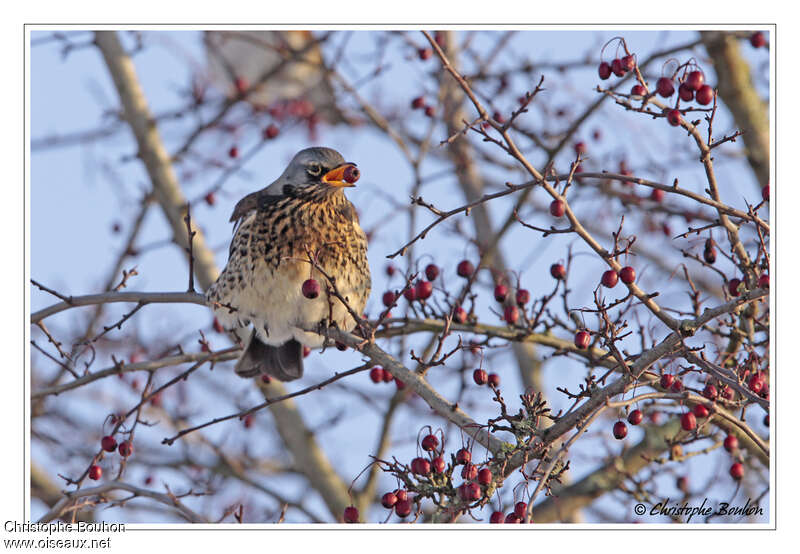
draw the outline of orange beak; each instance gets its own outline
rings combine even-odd
[[[359,174],[355,164],[348,162],[337,167],[328,172],[322,177],[321,181],[329,186],[338,187],[354,187],[354,181],[358,179]],[[344,179],[347,175],[353,182]]]

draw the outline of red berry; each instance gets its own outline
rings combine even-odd
[[[394,507],[398,500],[397,496],[392,492],[386,492],[382,497],[381,502],[384,507],[390,509]]]
[[[707,105],[713,101],[714,95],[714,90],[708,85],[706,84],[701,86],[699,90],[695,93],[695,98],[698,103],[702,105]]]
[[[425,100],[423,96],[418,96],[413,99],[411,105],[413,110],[414,109],[419,109],[425,106]]]
[[[688,477],[684,476],[680,476],[676,481],[676,487],[680,490],[685,493],[688,492],[689,488],[689,482]]]
[[[556,199],[551,202],[549,209],[552,216],[559,218],[563,216],[565,212],[565,205],[563,201]]]
[[[650,199],[656,202],[660,202],[664,200],[665,192],[661,189],[654,188],[651,192]]]
[[[382,382],[384,378],[384,369],[380,367],[376,367],[371,369],[369,374],[372,381],[377,384]]]
[[[468,464],[471,460],[471,452],[465,448],[462,448],[457,451],[456,456],[456,462],[459,464]]]
[[[345,167],[342,179],[348,183],[352,184],[358,181],[360,177],[360,170],[354,165],[349,165]]]
[[[518,517],[515,513],[512,512],[507,515],[505,519],[505,523],[521,523],[522,519]]]
[[[685,82],[679,85],[678,90],[679,96],[682,101],[687,102],[694,100],[694,90]]]
[[[637,84],[632,87],[631,92],[630,94],[636,96],[644,96],[646,95],[646,91],[645,87],[640,84]]]
[[[634,54],[629,54],[631,55],[626,55],[621,58],[622,66],[625,71],[632,71],[635,67],[636,64]]]
[[[702,71],[696,70],[690,72],[687,77],[685,83],[694,91],[699,90],[701,86],[705,83],[705,77]]]
[[[524,289],[518,289],[516,293],[515,299],[518,306],[523,306],[529,302],[530,298],[530,294],[528,290]]]
[[[601,79],[605,80],[609,78],[612,72],[611,65],[606,62],[601,62],[598,67],[598,74]]]
[[[666,77],[662,77],[657,80],[656,86],[656,90],[659,95],[665,98],[672,96],[674,93],[674,84],[671,78]]]
[[[459,306],[454,309],[453,316],[453,320],[458,323],[462,324],[467,321],[467,312],[461,307]]]
[[[734,435],[728,434],[723,443],[725,450],[729,452],[732,452],[738,448],[738,438]]]
[[[412,509],[412,505],[411,501],[407,499],[398,500],[394,507],[396,513],[399,517],[404,518],[410,514]]]
[[[550,273],[553,278],[560,280],[566,278],[566,269],[564,265],[559,263],[557,263],[550,266]]]
[[[218,333],[222,333],[224,332],[224,328],[223,327],[216,317],[215,317],[212,324],[214,331]]]
[[[734,392],[732,388],[727,385],[721,390],[720,394],[722,397],[728,400],[732,400],[734,396]]]
[[[383,369],[383,381],[384,383],[388,383],[392,382],[394,378],[390,371],[386,370],[388,369]]]
[[[249,88],[249,84],[247,80],[243,77],[236,77],[234,84],[236,89],[239,94],[244,94],[247,90]]]
[[[766,45],[766,39],[762,32],[759,31],[752,34],[750,40],[751,45],[755,48],[760,48]]]
[[[515,325],[519,318],[519,308],[515,305],[505,306],[504,315],[504,321],[510,325]]]
[[[504,122],[506,121],[504,117],[499,111],[494,111],[492,118],[500,124],[506,123]]]
[[[757,394],[760,393],[765,386],[765,382],[760,374],[753,374],[748,381],[748,388],[753,392]]]
[[[210,192],[205,195],[204,199],[206,203],[210,206],[213,206],[215,203],[215,196],[213,192]]]
[[[112,452],[116,450],[117,446],[117,440],[112,436],[104,436],[101,440],[102,449],[108,452]]]
[[[426,475],[430,474],[431,468],[429,461],[421,457],[417,457],[412,460],[411,465],[411,469],[414,474],[421,475]]]
[[[409,301],[407,302],[412,302],[416,300],[416,291],[415,287],[411,287],[405,290],[404,289],[403,296]]]
[[[478,385],[484,385],[488,383],[488,375],[486,371],[482,369],[475,369],[473,373],[473,378],[474,382]]]
[[[492,482],[493,476],[492,471],[488,468],[482,468],[478,473],[478,478],[477,476],[478,481],[481,485],[488,486]]]
[[[433,434],[429,434],[424,437],[421,442],[421,445],[424,450],[429,452],[437,449],[439,445],[439,441],[437,437]]]
[[[675,126],[680,126],[682,119],[680,111],[677,109],[672,109],[667,112],[667,119],[670,125]]]
[[[405,383],[404,383],[399,379],[396,377],[395,376],[394,380],[397,390],[403,390],[405,387]]]
[[[244,427],[248,429],[252,427],[254,419],[254,416],[251,414],[247,414],[244,419],[243,422]]]
[[[527,503],[520,501],[515,504],[514,510],[514,514],[521,519],[524,519],[526,515],[528,506]]]
[[[428,264],[425,269],[425,274],[428,281],[435,281],[439,275],[440,271],[438,266],[434,264]]]
[[[704,397],[710,400],[714,400],[718,397],[718,392],[716,388],[713,384],[707,384],[703,389],[702,393]]]
[[[396,271],[396,269],[392,264],[388,264],[385,269],[386,275],[390,277],[392,277]]]
[[[672,391],[677,393],[682,391],[683,389],[683,384],[681,380],[676,378],[671,387],[670,387]]]
[[[681,427],[686,431],[691,431],[695,429],[697,424],[696,423],[696,418],[694,413],[690,412],[685,412],[681,417]]]
[[[505,514],[501,511],[495,511],[491,514],[490,519],[490,523],[495,524],[500,524],[504,523],[505,518]]]
[[[359,513],[357,508],[353,506],[350,506],[344,509],[343,518],[345,523],[358,523],[359,519]]]
[[[672,385],[674,381],[674,376],[671,374],[663,374],[660,379],[660,383],[661,387],[665,389],[669,389]]]
[[[503,303],[506,299],[508,294],[508,289],[504,284],[500,284],[495,287],[494,292],[494,296],[497,302]]]
[[[601,283],[607,288],[611,288],[615,287],[618,282],[619,277],[616,271],[610,269],[604,272],[601,279]]]
[[[433,287],[432,283],[428,281],[423,281],[421,280],[417,282],[416,289],[416,295],[418,299],[423,300],[427,299],[431,296],[433,291]]]
[[[93,480],[97,480],[101,479],[103,471],[101,467],[95,464],[90,466],[88,474],[88,477]]]
[[[426,106],[424,112],[427,117],[431,118],[435,117],[436,113],[436,111],[435,107],[431,106]]]
[[[704,259],[707,263],[712,264],[716,261],[716,249],[711,245],[707,241],[704,251]]]
[[[320,286],[318,282],[314,279],[308,279],[303,282],[302,287],[302,292],[303,296],[309,299],[314,299],[318,297],[320,292]]]
[[[419,49],[418,50],[418,55],[420,59],[424,61],[430,59],[433,53],[431,48],[421,48]]]
[[[734,278],[729,281],[728,286],[728,291],[732,296],[737,297],[740,295],[739,288],[740,283],[741,285],[741,280],[737,278]]]
[[[764,202],[769,201],[770,197],[770,190],[769,183],[762,188],[762,198]]]
[[[624,439],[627,435],[627,425],[622,421],[617,421],[613,427],[613,435],[616,439],[620,440]]]
[[[500,378],[498,374],[494,373],[490,373],[488,376],[488,384],[496,388],[499,387],[500,383]]]
[[[237,158],[238,156],[238,148],[235,146],[233,146],[229,149],[228,154],[230,158]]]
[[[438,456],[431,461],[432,468],[435,473],[443,473],[445,469],[446,465],[445,460],[440,456]]]
[[[639,409],[635,409],[629,413],[628,418],[628,422],[632,425],[638,425],[642,422],[643,418],[643,414]]]
[[[311,350],[309,347],[305,346],[303,348],[303,357],[305,358],[309,356],[311,352]]]
[[[586,154],[587,148],[584,142],[580,141],[575,143],[573,147],[576,155]]]
[[[611,67],[612,71],[617,77],[621,77],[625,75],[626,71],[622,63],[621,59],[616,58],[612,60]]]
[[[758,286],[762,288],[768,288],[770,284],[769,274],[765,273],[761,275],[760,274],[758,281]]]
[[[126,458],[130,456],[133,452],[133,447],[131,441],[124,441],[119,444],[118,450],[120,455]]]
[[[407,490],[403,489],[398,489],[393,492],[396,496],[398,501],[404,501],[408,499],[408,494]]]
[[[470,463],[466,463],[462,469],[461,474],[462,478],[466,480],[471,480],[476,478],[478,473],[478,469],[474,464]]]
[[[744,466],[739,462],[735,462],[730,468],[729,472],[732,478],[736,480],[740,480],[744,475]]]
[[[270,124],[263,130],[262,135],[263,138],[269,140],[273,139],[278,136],[279,132],[279,128],[274,124]]]
[[[468,260],[463,260],[458,264],[457,268],[457,272],[458,276],[466,278],[470,278],[475,271],[474,265]]]
[[[632,284],[635,280],[636,276],[634,268],[627,266],[622,268],[619,274],[620,278],[624,284]]]
[[[462,499],[469,502],[474,501],[480,499],[481,493],[480,488],[478,484],[473,482],[462,484],[459,488],[459,493]]]
[[[577,348],[581,349],[585,349],[589,346],[591,339],[590,335],[586,330],[582,330],[577,332],[574,338],[574,343]]]
[[[383,304],[387,307],[391,307],[394,303],[396,299],[396,294],[392,291],[388,291],[383,294],[382,299]]]
[[[693,410],[694,415],[698,418],[704,418],[708,417],[709,413],[708,409],[705,405],[701,404],[696,404]]]

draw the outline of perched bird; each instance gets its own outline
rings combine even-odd
[[[253,325],[253,329],[235,368],[239,376],[248,377],[264,373],[283,381],[297,379],[303,375],[303,346],[318,347],[323,345],[324,337],[312,331],[325,323],[350,332],[357,324],[343,303],[327,291],[331,284],[322,273],[331,277],[337,290],[356,314],[362,314],[370,291],[371,281],[367,258],[367,241],[353,206],[343,193],[344,187],[352,187],[359,174],[355,164],[346,162],[339,152],[329,148],[313,147],[298,152],[278,179],[263,190],[250,194],[237,203],[230,220],[235,223],[235,233],[230,246],[228,263],[215,282],[206,292],[206,298],[222,326],[230,330]],[[310,261],[309,254],[322,271],[318,271]]]

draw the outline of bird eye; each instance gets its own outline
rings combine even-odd
[[[321,165],[315,162],[313,162],[309,164],[307,169],[308,173],[312,176],[317,176],[321,175],[322,171],[322,169]]]

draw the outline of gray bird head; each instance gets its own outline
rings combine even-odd
[[[285,185],[292,185],[296,187],[303,187],[307,185],[325,185],[336,188],[355,185],[343,179],[344,170],[349,166],[355,166],[355,164],[346,162],[343,156],[335,150],[323,147],[312,147],[300,151],[296,154],[279,178],[267,187],[267,193],[272,194],[283,194]]]
[[[334,149],[323,147],[311,147],[298,152],[280,176],[266,188],[248,195],[240,201],[235,208],[230,220],[236,221],[255,210],[259,199],[263,194],[277,196],[291,192],[293,194],[309,194],[319,199],[330,198],[332,194],[339,192],[345,187],[352,187],[360,175],[354,163],[346,162],[343,156]]]

